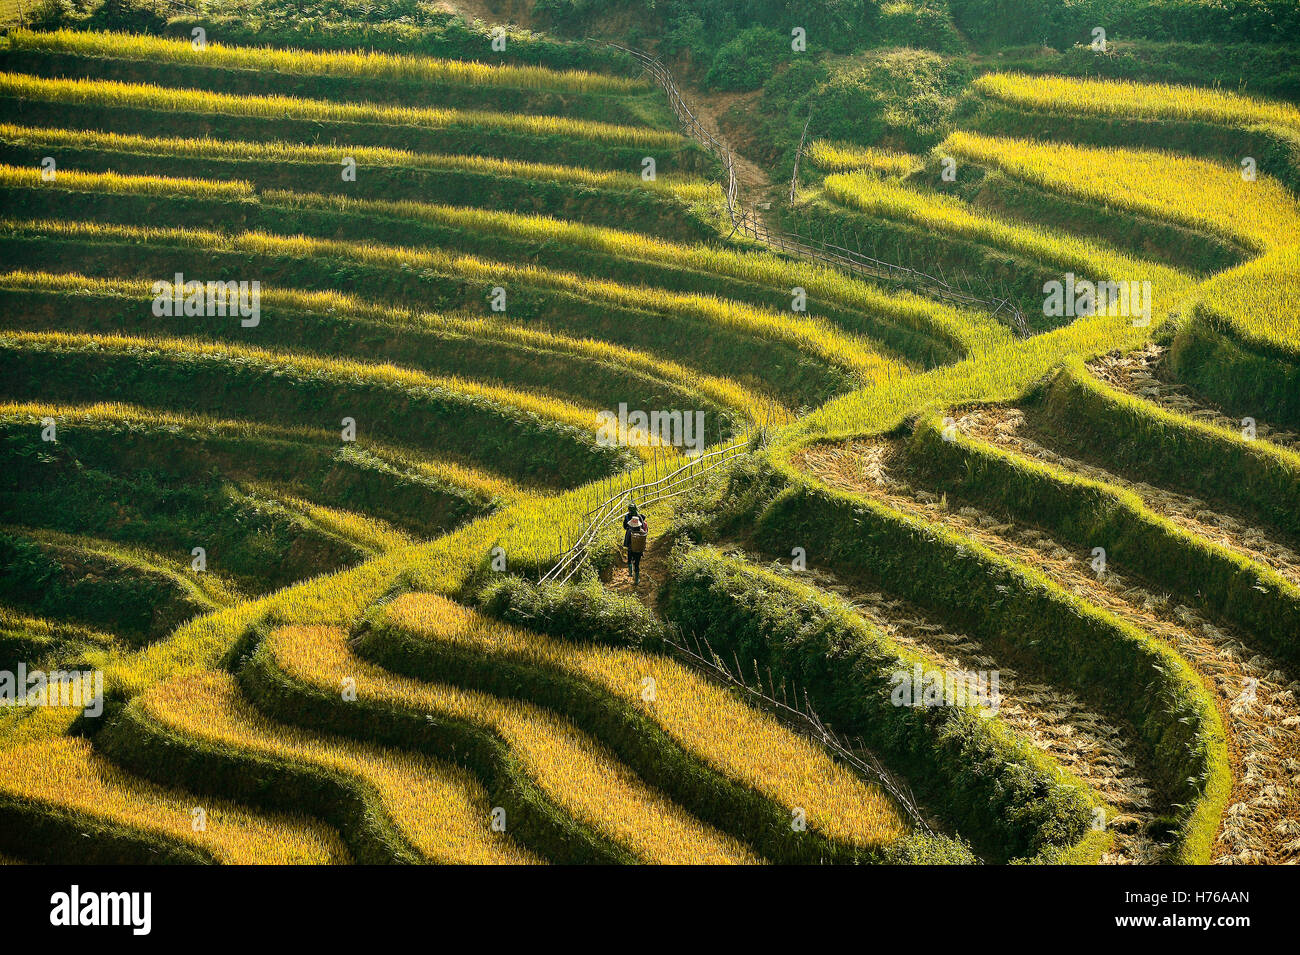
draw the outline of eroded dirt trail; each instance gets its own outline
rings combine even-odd
[[[635,584],[625,561],[616,564],[612,569],[602,572],[601,581],[606,588],[622,595],[634,597],[639,600],[657,616],[662,617],[660,605],[662,587],[668,576],[667,566],[670,547],[669,543],[663,536],[657,537],[652,535],[641,561],[639,584]]]
[[[1227,732],[1234,782],[1232,795],[1216,839],[1216,863],[1283,863],[1300,860],[1300,684],[1268,657],[1254,651],[1241,635],[1214,624],[1190,608],[1109,571],[1099,576],[1090,569],[1090,552],[1066,549],[1038,528],[968,507],[953,510],[935,490],[913,487],[896,468],[898,445],[885,441],[859,441],[851,445],[810,449],[798,463],[829,486],[865,493],[899,511],[953,529],[1004,556],[1041,571],[1062,588],[1166,642],[1198,672],[1221,713]]]
[[[688,104],[704,128],[731,151],[742,202],[748,207],[768,192],[772,185],[769,175],[761,166],[747,158],[739,148],[734,136],[729,135],[722,125],[722,117],[737,103],[751,103],[757,96],[753,93],[706,93],[694,89],[688,94]]]

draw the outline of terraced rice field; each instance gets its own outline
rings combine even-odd
[[[1295,310],[1300,228],[1300,115],[1291,103],[1168,84],[987,72],[968,83],[956,127],[927,152],[812,135],[793,202],[782,184],[759,195],[748,171],[738,200],[770,228],[833,236],[943,279],[893,281],[733,227],[725,163],[680,123],[635,57],[575,42],[581,70],[493,56],[258,46],[68,29],[0,38],[0,760],[0,861],[327,864],[1300,863],[1300,351]],[[628,576],[620,517],[630,502],[649,516],[651,541],[638,578]],[[1243,177],[1233,140],[1276,145]],[[88,674],[83,682],[16,686],[31,671]],[[1110,302],[1073,295],[1108,284],[1125,295]]]

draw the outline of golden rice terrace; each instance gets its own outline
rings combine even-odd
[[[312,31],[234,0],[218,0],[114,27],[99,13],[8,12],[0,69],[0,862],[270,864],[1274,865],[1300,863],[1300,89],[1189,75],[1154,37],[1077,38],[1041,51],[976,28],[971,3],[934,3],[945,31],[935,40],[897,3],[830,43],[810,16],[805,49],[783,20],[724,33],[715,56],[672,46],[673,6],[655,10],[634,45],[597,12],[580,28],[539,4],[526,33],[438,13],[405,25],[339,20]],[[923,126],[888,71],[942,76],[950,107]]]

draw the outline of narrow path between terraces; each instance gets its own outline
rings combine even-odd
[[[952,510],[936,489],[914,488],[896,468],[900,445],[887,440],[864,440],[845,446],[811,448],[797,456],[796,464],[830,486],[866,494],[899,511],[953,529],[1006,557],[1037,569],[1066,590],[1166,642],[1198,672],[1222,716],[1227,731],[1234,786],[1216,841],[1216,863],[1281,863],[1300,860],[1300,684],[1271,659],[1255,651],[1241,634],[1214,624],[1186,606],[1143,588],[1138,582],[1109,572],[1099,577],[1090,570],[1090,552],[1069,550],[1032,525],[969,507]]]
[[[606,588],[621,595],[634,597],[640,601],[657,616],[662,616],[660,612],[661,591],[668,574],[667,568],[670,544],[665,536],[654,536],[652,523],[652,534],[641,562],[640,583],[634,586],[632,576],[625,562],[616,563],[613,567],[602,572],[601,579]]]

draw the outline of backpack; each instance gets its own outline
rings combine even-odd
[[[630,536],[628,549],[630,553],[638,554],[643,553],[646,547],[648,534],[645,523],[640,524],[629,528]]]

